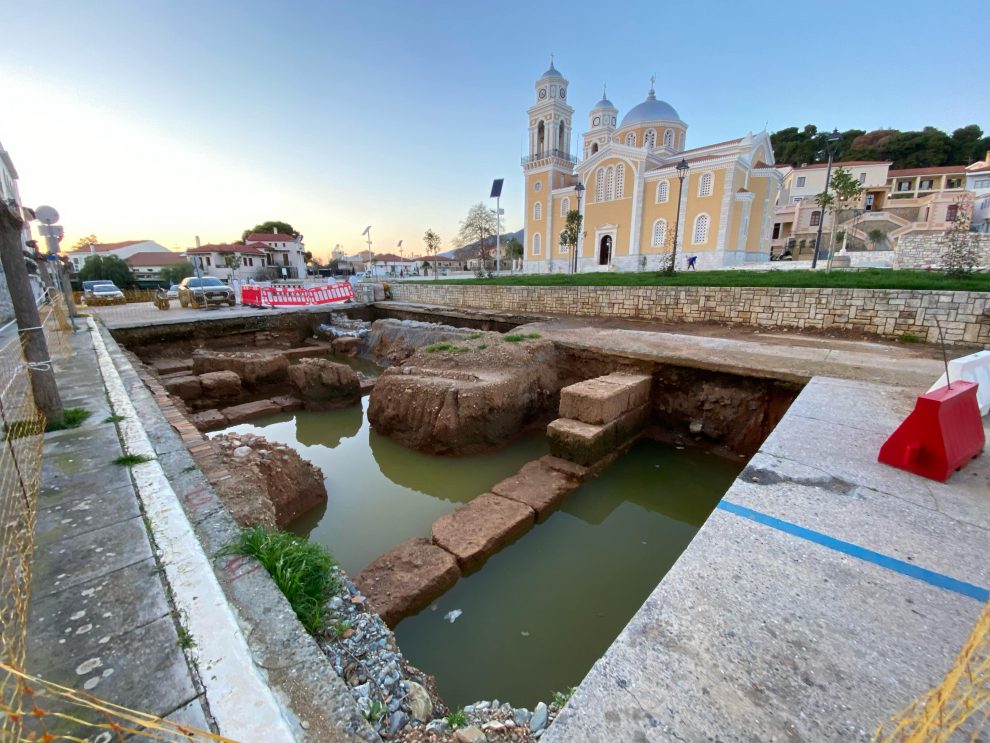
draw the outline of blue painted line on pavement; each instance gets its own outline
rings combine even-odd
[[[940,588],[947,590],[984,602],[990,600],[990,591],[986,588],[962,581],[862,547],[734,503],[723,500],[718,504],[717,508],[861,560],[868,562]]]

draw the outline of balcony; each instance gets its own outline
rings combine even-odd
[[[521,164],[526,165],[553,158],[567,162],[572,164],[577,162],[577,158],[566,152],[558,149],[540,151],[533,156],[525,156],[521,158]]]

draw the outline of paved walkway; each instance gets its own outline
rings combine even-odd
[[[90,693],[118,704],[202,729],[210,728],[195,675],[180,645],[177,623],[156,562],[129,469],[111,463],[123,453],[116,424],[104,422],[111,412],[103,387],[90,332],[80,331],[73,336],[74,357],[58,365],[57,376],[65,407],[84,407],[93,413],[81,428],[47,434],[45,440],[28,631],[27,671],[51,681]],[[92,712],[76,711],[94,720],[100,717]]]

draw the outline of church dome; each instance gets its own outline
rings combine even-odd
[[[552,59],[551,61],[549,69],[544,72],[540,79],[543,80],[543,79],[554,78],[562,79],[561,73],[555,68]]]
[[[670,120],[681,121],[677,112],[669,103],[657,99],[652,86],[646,100],[634,107],[623,117],[620,128],[641,123],[658,120]]]
[[[606,109],[617,110],[613,104],[603,94],[603,98],[596,104],[592,110],[601,110]]]

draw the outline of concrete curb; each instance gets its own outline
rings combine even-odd
[[[199,541],[159,462],[155,460],[132,467],[132,473],[155,539],[176,606],[192,637],[198,641],[194,655],[211,713],[222,735],[237,740],[295,741],[297,723],[286,720],[282,708],[261,676],[252,659],[250,651]],[[88,321],[110,403],[115,413],[123,417],[119,424],[126,451],[131,454],[157,457],[112,361],[94,319]]]

